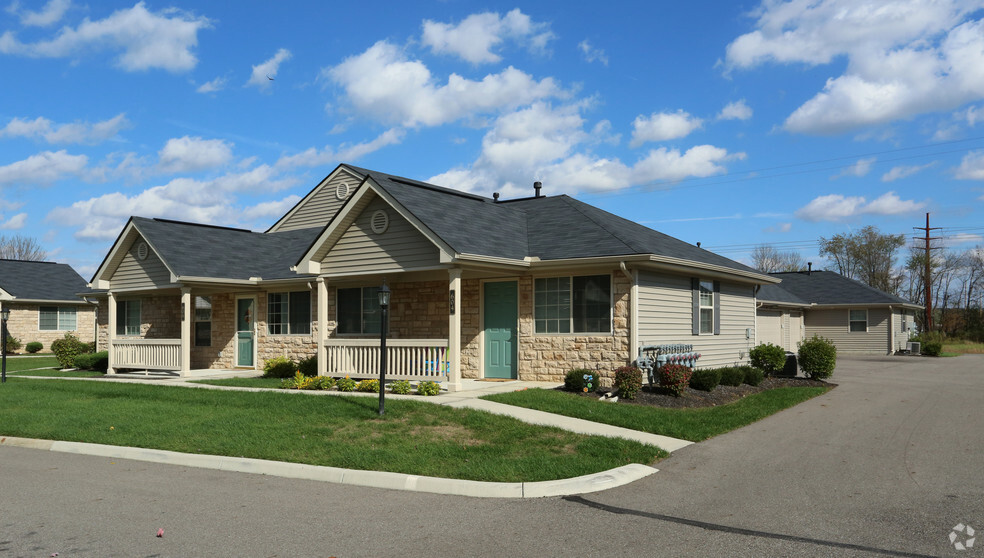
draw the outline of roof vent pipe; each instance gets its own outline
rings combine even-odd
[[[541,197],[541,193],[542,183],[539,181],[535,181],[534,183],[535,197],[537,198]]]
[[[696,242],[696,245],[699,249],[701,246],[701,242],[697,241],[699,242]]]
[[[807,262],[808,266],[808,275],[812,275],[812,262]]]
[[[496,203],[499,201],[500,193],[498,192],[494,192],[493,195],[493,199]]]

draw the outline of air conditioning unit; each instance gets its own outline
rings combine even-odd
[[[910,342],[912,341],[906,343],[907,351],[911,354],[921,354],[921,342]]]

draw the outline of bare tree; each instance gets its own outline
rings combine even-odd
[[[840,234],[828,239],[820,238],[820,255],[828,257],[833,263],[840,274],[860,281],[875,288],[891,293],[897,293],[902,282],[900,277],[893,271],[897,253],[906,243],[905,235],[882,234],[875,226],[867,226],[856,232],[848,235]]]
[[[783,272],[798,271],[804,268],[804,264],[803,259],[798,252],[790,251],[780,251],[771,245],[763,244],[754,248],[751,254],[753,266],[758,270],[764,273]]]
[[[36,239],[19,235],[15,235],[10,237],[0,235],[0,258],[4,259],[34,261],[44,261],[47,257],[47,253]]]

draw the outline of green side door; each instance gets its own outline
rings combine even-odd
[[[254,367],[254,328],[255,318],[254,299],[238,299],[236,316],[237,330],[236,353],[236,366],[241,367]]]
[[[516,282],[486,282],[484,286],[484,374],[486,378],[517,379],[518,326],[518,299]]]

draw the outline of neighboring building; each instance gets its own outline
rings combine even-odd
[[[389,309],[388,378],[441,378],[454,390],[463,378],[508,378],[559,381],[570,368],[589,368],[605,376],[636,358],[639,346],[654,344],[692,344],[704,367],[744,362],[755,341],[756,288],[780,281],[736,262],[565,196],[541,196],[539,183],[534,197],[501,201],[342,164],[265,233],[155,219],[131,217],[94,276],[90,286],[107,291],[99,332],[111,344],[110,369],[155,368],[185,371],[194,368],[260,368],[265,360],[283,355],[298,359],[318,354],[321,375],[377,376],[380,317],[377,289],[385,281],[393,293]]]
[[[890,354],[904,349],[914,327],[914,317],[923,307],[833,272],[810,271],[770,274],[783,281],[779,285],[765,285],[758,294],[758,339],[760,343],[770,342],[795,353],[800,342],[816,334],[828,338],[837,346],[839,354]]]
[[[95,327],[96,303],[80,298],[79,294],[89,291],[86,281],[69,265],[50,262],[12,260],[0,260],[0,308],[10,308],[10,315],[7,325],[9,335],[20,341],[23,348],[28,342],[42,342],[45,350],[49,349],[52,341],[63,338],[66,333],[71,333],[84,342],[95,341]]]

